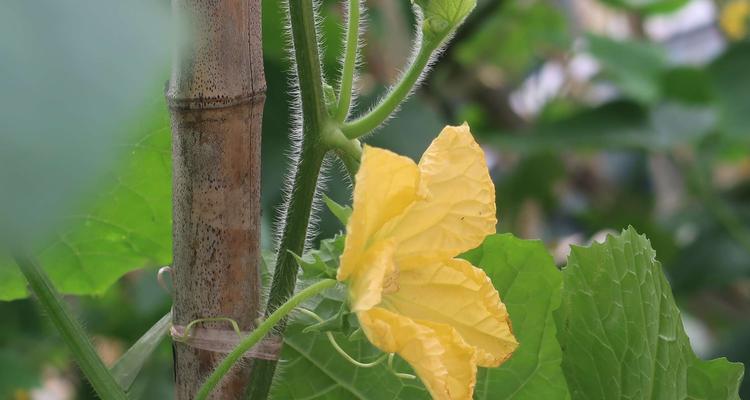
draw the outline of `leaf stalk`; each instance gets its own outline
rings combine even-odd
[[[353,82],[355,73],[359,44],[359,29],[361,13],[361,7],[360,0],[349,0],[347,28],[345,50],[342,69],[341,82],[339,90],[339,102],[335,117],[335,121],[343,122],[348,115],[351,106],[353,91]]]
[[[399,106],[410,94],[427,67],[434,51],[436,47],[430,42],[423,42],[415,57],[399,81],[380,102],[378,105],[365,115],[357,119],[343,124],[341,129],[345,136],[351,139],[356,139],[371,132],[388,119]]]
[[[36,260],[30,255],[22,251],[15,251],[13,257],[29,284],[30,289],[72,353],[82,371],[96,392],[102,399],[111,400],[128,400],[127,396],[99,357],[80,323],[73,317],[47,275]]]

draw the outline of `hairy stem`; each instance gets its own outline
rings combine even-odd
[[[197,400],[205,400],[211,392],[218,384],[222,378],[243,355],[256,344],[280,321],[300,304],[306,300],[335,285],[337,281],[330,279],[320,281],[302,290],[279,307],[260,325],[240,342],[237,347],[228,354],[207,379],[198,392],[195,398]]]
[[[353,139],[357,138],[369,133],[376,128],[392,115],[401,103],[410,94],[426,67],[435,48],[435,46],[423,43],[405,74],[401,78],[400,80],[378,105],[365,115],[353,121],[343,124],[341,130],[348,138]]]
[[[29,287],[52,322],[73,354],[82,371],[96,392],[102,399],[111,400],[126,400],[127,396],[98,356],[81,325],[70,313],[47,275],[33,257],[23,252],[16,252],[13,257],[29,283]]]
[[[335,117],[336,121],[343,122],[348,115],[352,99],[352,94],[359,40],[360,8],[360,0],[349,0],[347,29],[345,51],[342,69],[341,84],[339,90],[339,102]]]
[[[315,23],[313,0],[289,0],[289,13],[293,39],[303,121],[302,132],[302,148],[293,180],[293,187],[287,209],[266,311],[266,316],[270,315],[292,295],[295,286],[298,266],[292,254],[303,254],[310,216],[319,173],[323,159],[328,148],[321,140],[321,135],[329,120],[324,101],[323,86]],[[257,359],[250,378],[249,398],[254,399],[266,399],[270,389],[277,362]],[[282,320],[276,329],[282,334],[285,327]]]

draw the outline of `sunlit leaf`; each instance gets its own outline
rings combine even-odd
[[[551,257],[541,242],[518,239],[509,234],[488,236],[480,247],[465,254],[465,258],[485,271],[498,291],[509,312],[514,332],[521,345],[509,360],[498,368],[480,369],[474,399],[570,399],[561,365],[562,353],[556,338],[556,327],[552,312],[560,306],[562,278]]]
[[[328,208],[335,217],[346,227],[347,222],[352,212],[352,208],[349,206],[344,206],[337,203],[329,197],[324,195],[324,201]]]
[[[117,155],[117,146],[129,137],[132,120],[141,116],[142,105],[153,93],[153,88],[162,84],[168,66],[170,39],[169,8],[167,3],[144,0],[122,2],[114,0],[95,1],[73,0],[62,2],[50,0],[9,0],[0,2],[0,47],[2,54],[0,65],[0,118],[3,132],[0,136],[0,188],[0,241],[7,245],[12,240],[25,245],[42,240],[60,224],[59,217],[69,213],[87,196]]]
[[[460,25],[476,5],[476,0],[413,0],[421,8],[424,15],[424,20],[422,28],[424,37],[424,41],[436,46],[440,44],[444,39]]]
[[[270,398],[279,400],[326,399],[364,399],[368,400],[429,399],[429,395],[418,380],[402,380],[387,368],[386,362],[371,368],[357,367],[346,360],[333,349],[324,333],[302,333],[304,327],[317,323],[314,319],[300,314],[290,324],[286,332],[284,348],[281,355],[282,362],[278,374],[282,379],[274,387]],[[365,362],[372,362],[383,354],[371,345],[362,334],[351,340],[341,334],[334,334],[337,341],[346,352],[358,361]],[[340,302],[329,299],[325,299],[317,304],[307,304],[321,317],[327,319],[335,315],[340,309]],[[410,372],[406,363],[399,360],[394,368],[400,372]]]
[[[563,366],[572,397],[576,399],[620,399],[624,398],[693,399],[739,399],[737,393],[743,371],[743,365],[730,363],[724,359],[709,361],[699,360],[693,352],[683,328],[679,310],[674,301],[671,290],[648,240],[630,228],[615,236],[609,236],[605,243],[593,245],[587,248],[573,247],[566,267],[563,271],[563,300],[558,316],[559,339],[563,350]]]
[[[171,138],[165,105],[161,101],[132,128],[129,138],[118,147],[117,162],[99,182],[97,189],[88,201],[80,205],[76,211],[63,219],[64,223],[50,238],[32,249],[60,292],[74,294],[101,293],[126,272],[143,267],[169,264],[171,257]],[[5,256],[0,257],[0,300],[16,299],[26,296],[25,283],[11,260]]]
[[[302,256],[293,255],[297,261],[302,271],[302,275],[303,279],[335,278],[336,272],[339,265],[339,258],[343,250],[346,236],[342,235],[337,235],[331,239],[325,239],[321,241],[319,249],[314,249],[309,251]]]

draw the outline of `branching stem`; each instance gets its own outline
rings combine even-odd
[[[322,140],[323,131],[330,125],[330,117],[326,108],[316,30],[313,0],[290,0],[288,4],[302,113],[302,139],[301,150],[295,170],[292,189],[286,211],[269,298],[265,312],[268,317],[293,294],[299,265],[291,254],[302,254],[307,236],[308,227],[319,174],[325,155],[329,148]],[[256,360],[250,377],[249,398],[265,400],[269,393],[276,367],[276,361]],[[283,319],[277,328],[281,334],[284,330]]]

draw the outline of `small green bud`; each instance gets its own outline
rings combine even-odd
[[[338,100],[333,87],[327,84],[323,84],[323,89],[324,99],[327,112],[331,116],[335,115],[337,106]]]
[[[422,28],[424,36],[424,41],[433,45],[436,47],[465,20],[466,16],[472,11],[476,4],[476,0],[414,0],[414,3],[422,9],[424,15],[424,19]]]
[[[435,18],[429,18],[424,21],[423,28],[423,32],[426,38],[429,38],[435,40],[444,38],[451,30],[451,25],[446,21],[441,19]]]

